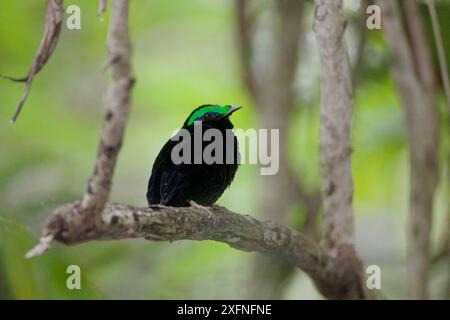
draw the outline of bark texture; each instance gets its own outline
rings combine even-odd
[[[434,193],[437,185],[438,169],[437,163],[438,131],[437,111],[434,98],[428,90],[432,90],[431,64],[427,47],[425,36],[421,34],[420,16],[416,13],[414,7],[407,7],[407,13],[413,20],[409,21],[410,28],[417,29],[417,33],[413,35],[415,39],[410,46],[402,26],[399,7],[395,1],[378,1],[382,8],[383,20],[383,27],[392,56],[392,71],[399,96],[405,108],[410,150],[410,205],[407,232],[407,257],[408,293],[410,298],[417,299],[426,299],[430,249],[430,233],[432,218]],[[416,52],[416,59],[422,59],[415,65],[412,52]]]
[[[98,220],[87,231],[83,215],[83,209],[80,202],[74,202],[62,206],[56,209],[50,217],[44,230],[43,239],[54,239],[68,245],[73,245],[88,241],[103,240],[115,240],[133,238],[143,238],[154,241],[197,240],[212,240],[226,243],[239,250],[250,252],[257,252],[288,261],[303,270],[312,277],[320,291],[326,297],[336,299],[374,297],[372,293],[365,293],[359,282],[359,270],[355,268],[352,261],[333,258],[317,244],[300,233],[282,225],[271,221],[260,221],[248,215],[235,214],[222,206],[205,207],[192,203],[191,207],[178,207],[152,206],[148,208],[140,208],[119,204],[106,204]]]
[[[352,246],[354,241],[353,236],[353,210],[352,206],[353,190],[353,183],[351,171],[351,135],[350,135],[353,107],[351,71],[347,49],[344,39],[346,20],[343,12],[342,1],[330,0],[316,0],[314,28],[319,48],[322,72],[322,94],[320,115],[321,127],[321,144],[320,151],[323,176],[322,193],[324,214],[323,231],[323,245],[333,253],[337,255],[339,246],[344,245]]]
[[[329,254],[343,263],[352,264],[357,277],[354,281],[359,284],[362,298],[368,297],[362,292],[365,287],[363,264],[356,253],[354,246],[354,229],[352,201],[353,197],[353,182],[351,168],[351,127],[354,105],[352,91],[352,73],[349,61],[348,53],[344,38],[346,19],[343,12],[343,0],[315,0],[315,12],[314,29],[318,45],[321,64],[322,83],[320,117],[320,158],[323,171],[322,196],[324,215],[322,244]]]

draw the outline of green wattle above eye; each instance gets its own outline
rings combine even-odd
[[[229,112],[230,108],[231,110],[231,105],[226,105],[222,106],[205,106],[199,109],[193,113],[189,119],[188,124],[189,125],[190,125],[194,123],[194,121],[198,120],[203,117],[206,113],[215,113],[219,114],[224,115]]]

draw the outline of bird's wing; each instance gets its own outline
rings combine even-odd
[[[158,170],[153,169],[152,172],[151,176],[148,183],[147,194],[147,198],[149,206],[150,205],[155,204],[159,204],[160,202],[160,192],[159,187],[160,173],[157,173]]]
[[[187,191],[187,187],[186,185],[187,181],[186,176],[181,171],[179,166],[174,165],[166,169],[162,174],[160,186],[160,204],[166,205],[177,201],[176,199],[182,198],[182,193]]]
[[[160,185],[163,173],[170,164],[168,161],[170,161],[170,152],[173,144],[170,139],[163,147],[160,151],[154,162],[151,175],[148,183],[147,196],[148,204],[160,204],[161,198],[160,189]]]

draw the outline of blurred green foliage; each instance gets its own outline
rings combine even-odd
[[[108,17],[102,22],[96,18],[97,1],[67,0],[65,5],[76,4],[82,8],[82,30],[63,30],[57,47],[47,66],[35,79],[30,96],[17,123],[11,126],[9,120],[22,93],[23,85],[0,79],[0,298],[18,299],[183,298],[245,298],[252,254],[235,251],[220,243],[187,241],[171,243],[154,243],[142,240],[115,241],[67,247],[57,244],[43,256],[29,260],[24,259],[25,252],[34,245],[47,215],[59,204],[79,198],[83,192],[93,164],[103,112],[102,97],[109,80],[108,73],[101,70],[105,54],[105,39]],[[147,181],[154,158],[162,145],[196,105],[207,103],[246,105],[234,120],[236,128],[258,127],[258,116],[242,83],[234,33],[233,2],[228,0],[179,0],[163,1],[133,1],[130,20],[134,51],[133,63],[137,79],[132,112],[115,174],[112,201],[144,206]],[[362,78],[357,88],[353,131],[356,229],[358,251],[367,263],[380,265],[383,273],[383,290],[392,298],[405,297],[405,224],[408,205],[408,152],[403,112],[388,71],[389,59],[381,31],[369,32]],[[312,6],[308,1],[298,74],[296,107],[290,131],[290,161],[310,190],[320,187],[318,111],[320,94],[319,64],[311,28]],[[17,76],[25,75],[41,37],[45,9],[42,1],[15,0],[0,2],[0,72]],[[233,184],[219,202],[238,212],[258,215],[259,176],[257,167],[243,164]],[[319,298],[310,282],[299,270],[286,291],[286,298]],[[437,242],[442,230],[449,182],[441,179],[436,199],[433,243]],[[67,290],[66,285],[66,267],[73,264],[80,265],[82,272],[82,290]],[[433,297],[441,291],[442,272],[434,272],[432,279]],[[304,208],[292,208],[292,221],[298,220],[304,213]],[[450,20],[441,18],[442,30],[450,30]],[[449,136],[442,134],[442,146],[449,148]],[[448,1],[439,1],[440,7],[450,11]],[[355,35],[350,34],[348,43],[353,44]],[[449,168],[442,164],[442,177]],[[440,104],[443,116],[445,108],[443,98]]]

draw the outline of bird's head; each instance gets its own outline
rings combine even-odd
[[[207,104],[198,107],[194,109],[184,123],[183,128],[187,128],[194,125],[194,121],[201,121],[203,125],[207,124],[214,127],[219,125],[231,128],[233,127],[229,118],[231,114],[238,110],[242,108],[241,106],[223,105],[224,106]]]

